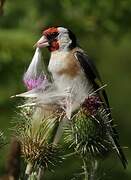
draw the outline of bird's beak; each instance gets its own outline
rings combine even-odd
[[[43,35],[37,42],[34,46],[35,47],[41,48],[49,46],[49,44],[47,38]]]

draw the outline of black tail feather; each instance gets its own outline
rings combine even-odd
[[[110,139],[114,147],[114,148],[116,151],[120,160],[121,160],[122,164],[125,170],[127,167],[128,162],[121,147],[117,139],[117,138],[114,137],[114,139],[110,134]]]

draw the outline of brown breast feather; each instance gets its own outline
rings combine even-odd
[[[83,51],[79,48],[74,48],[74,49],[70,51],[70,52],[66,57],[66,58],[62,60],[66,61],[66,66],[64,68],[57,72],[59,75],[63,75],[63,74],[68,76],[72,78],[77,76],[80,72],[80,66],[76,59],[75,58],[74,53],[77,51]]]

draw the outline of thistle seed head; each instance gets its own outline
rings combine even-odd
[[[53,113],[53,114],[48,117],[43,117],[43,119],[39,121],[39,120],[35,122],[34,123],[33,116],[34,109],[32,109],[25,107],[27,108],[22,108],[20,112],[21,117],[21,121],[17,127],[16,134],[16,135],[19,140],[21,144],[21,149],[22,155],[27,162],[33,164],[33,166],[43,167],[46,168],[54,164],[58,160],[56,159],[60,159],[59,156],[60,147],[57,146],[52,144],[51,141],[52,135],[55,129],[56,125],[59,120],[60,112]]]

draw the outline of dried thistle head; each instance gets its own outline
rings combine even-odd
[[[60,150],[59,147],[56,146],[45,141],[46,142],[40,143],[41,142],[37,141],[38,142],[32,141],[32,139],[28,137],[25,141],[25,139],[23,140],[22,149],[22,154],[24,158],[27,162],[29,162],[35,166],[47,168],[54,164],[57,160],[58,156]]]
[[[51,142],[52,135],[59,119],[59,115],[60,115],[58,112],[54,113],[47,117],[43,117],[43,119],[41,120],[35,120],[34,122],[33,115],[34,109],[31,109],[26,107],[21,109],[20,113],[22,117],[21,123],[17,126],[17,130],[16,131],[17,137],[21,143],[21,147],[22,155],[27,162],[29,162],[35,166],[47,168],[47,167],[52,164],[57,160],[55,159],[59,159],[59,154],[60,148],[55,145],[54,146]]]

